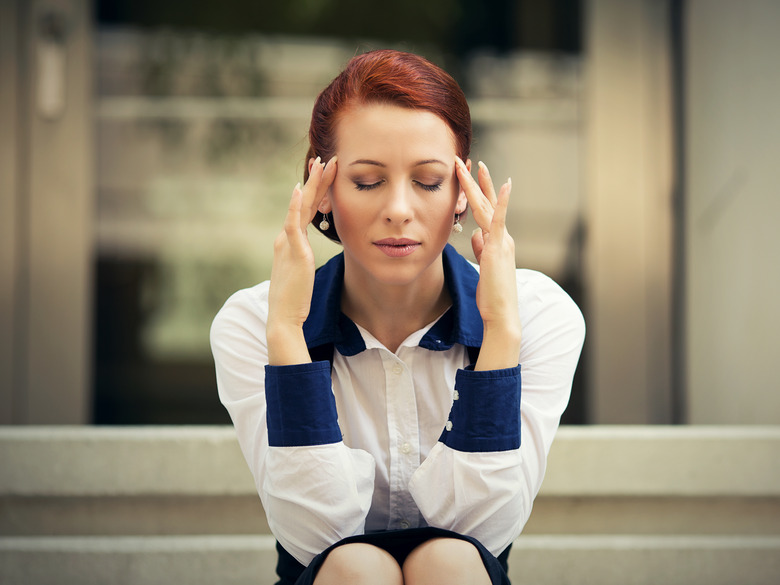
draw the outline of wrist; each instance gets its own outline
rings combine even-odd
[[[483,341],[478,360],[475,366],[475,370],[482,371],[512,368],[518,366],[522,334],[519,322],[504,322],[500,323],[484,323]]]
[[[311,361],[306,344],[302,327],[298,325],[279,323],[269,321],[266,331],[268,350],[269,365],[278,366],[306,363]]]

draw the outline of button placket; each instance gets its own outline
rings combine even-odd
[[[414,384],[409,371],[405,364],[394,354],[385,354],[383,358],[387,388],[387,411],[390,442],[389,464],[390,504],[391,515],[389,519],[389,526],[408,528],[414,524],[408,518],[417,514],[416,505],[408,490],[409,483],[418,463],[411,455],[415,452],[414,441],[420,441],[417,437],[419,424],[414,391]]]

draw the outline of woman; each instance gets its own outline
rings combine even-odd
[[[466,98],[451,76],[419,56],[393,51],[376,51],[355,57],[315,101],[304,185],[294,187],[283,231],[276,238],[271,280],[232,295],[215,319],[211,334],[220,397],[231,416],[278,545],[280,583],[349,584],[508,583],[505,556],[527,520],[543,477],[547,454],[568,398],[584,335],[584,322],[575,304],[554,282],[537,272],[515,269],[514,242],[504,226],[512,181],[496,191],[486,166],[480,163],[477,180],[472,179],[470,159],[471,125]],[[342,243],[344,251],[316,272],[306,227],[311,221],[320,231]],[[459,256],[447,242],[469,207],[479,228],[471,238],[478,267]]]

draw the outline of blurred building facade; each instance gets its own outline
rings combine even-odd
[[[780,286],[773,262],[778,205],[772,136],[779,136],[772,99],[779,82],[770,62],[780,48],[769,24],[780,16],[772,1],[728,2],[641,0],[589,0],[582,2],[439,2],[461,16],[424,37],[367,40],[294,29],[232,31],[166,26],[164,10],[140,3],[136,21],[122,22],[122,12],[83,0],[4,1],[0,2],[0,270],[0,423],[189,423],[228,422],[217,400],[208,342],[209,322],[229,293],[269,277],[273,239],[281,224],[290,190],[302,173],[308,118],[315,95],[357,50],[389,46],[420,52],[454,72],[469,96],[475,128],[474,160],[485,160],[494,176],[512,176],[515,187],[510,223],[517,242],[518,265],[544,271],[563,285],[583,308],[590,330],[566,423],[780,423],[780,402],[769,370],[780,343],[780,309],[770,303]],[[463,24],[478,3],[487,21],[504,25],[492,42]],[[321,261],[338,250],[320,236],[311,236]],[[584,41],[568,31],[573,13]],[[452,242],[469,256],[468,237]]]

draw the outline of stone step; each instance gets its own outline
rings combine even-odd
[[[46,427],[0,426],[0,495],[72,497],[95,496],[237,496],[257,494],[253,480],[237,444],[232,426],[166,427]],[[780,497],[780,427],[760,426],[573,426],[561,427],[551,449],[547,473],[541,491],[542,496],[612,497]]]
[[[153,427],[0,427],[0,536],[79,535],[269,534],[268,527],[252,477],[238,447],[234,431],[230,426]],[[725,535],[733,534],[780,535],[780,427],[607,426],[561,427],[550,454],[548,471],[524,534]]]
[[[184,583],[191,585],[272,585],[275,581],[274,569],[276,557],[273,538],[269,536],[209,536],[104,537],[0,537],[0,583],[8,585],[165,585]],[[628,536],[588,535],[584,536],[521,536],[513,547],[510,559],[510,577],[515,584],[574,585],[777,585],[780,581],[780,536]]]

